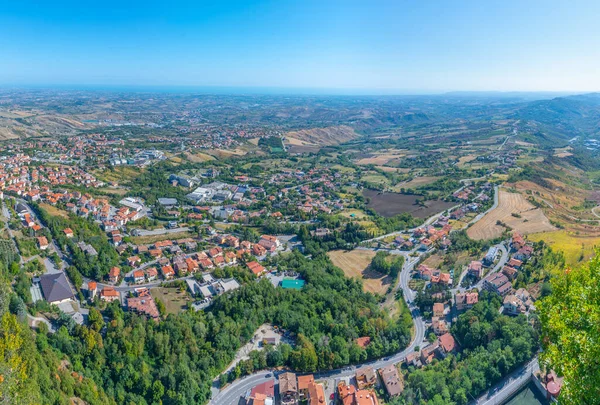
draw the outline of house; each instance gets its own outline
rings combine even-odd
[[[347,385],[345,381],[340,381],[337,387],[338,397],[342,405],[378,405],[378,401],[375,392],[371,390],[358,390],[352,385]]]
[[[314,385],[314,377],[311,373],[310,375],[299,376],[297,377],[299,398],[301,402],[303,400],[308,397],[308,390],[309,384],[313,383]]]
[[[518,259],[516,260],[524,261],[528,260],[531,256],[533,252],[533,247],[528,245],[525,245],[516,252],[513,256],[513,258]]]
[[[407,355],[405,360],[406,366],[420,367],[421,366],[420,359],[420,354],[415,352],[412,352]]]
[[[275,384],[274,380],[271,379],[256,386],[250,390],[249,394],[246,398],[246,404],[249,405],[274,405],[275,393],[274,388]]]
[[[252,262],[247,263],[247,266],[252,272],[255,276],[259,277],[266,272],[266,269],[256,261],[252,261]]]
[[[70,285],[64,272],[57,273],[49,273],[45,274],[40,277],[40,284],[43,295],[47,302],[51,304],[58,304],[72,300],[74,297],[74,293]]]
[[[512,237],[511,244],[511,249],[515,251],[517,251],[526,245],[525,241],[523,237],[520,233],[516,232],[514,232]]]
[[[435,335],[442,335],[448,332],[449,328],[448,329],[448,325],[444,319],[440,317],[433,317],[432,320],[432,329]]]
[[[143,270],[137,270],[133,272],[132,277],[134,281],[134,283],[138,284],[144,282],[145,278],[145,275]]]
[[[88,297],[91,301],[92,300],[95,298],[97,291],[97,282],[95,281],[89,281],[87,285]]]
[[[358,389],[363,389],[369,387],[373,387],[377,381],[377,377],[375,372],[373,368],[369,366],[357,369],[355,376],[357,383]]]
[[[262,245],[258,244],[254,244],[252,247],[252,254],[253,254],[258,257],[260,257],[265,256],[267,252],[266,250]]]
[[[509,266],[504,266],[502,269],[502,273],[510,280],[514,280],[516,277],[518,272],[516,269]]]
[[[112,267],[109,272],[109,281],[113,283],[115,283],[118,281],[120,274],[120,268],[116,267]]]
[[[520,269],[523,263],[522,261],[514,258],[512,258],[507,262],[507,266],[509,266],[516,269]]]
[[[512,315],[524,314],[527,309],[523,302],[515,295],[509,294],[504,298],[503,305],[505,314]]]
[[[326,405],[326,399],[324,391],[324,388],[322,384],[318,384],[313,381],[308,384],[308,396],[307,394],[308,405]]]
[[[44,236],[42,236],[37,238],[39,248],[41,249],[39,250],[45,250],[48,248],[49,244],[47,238]]]
[[[444,315],[444,304],[442,303],[434,303],[433,306],[433,316],[436,317],[443,317]]]
[[[127,262],[129,266],[133,267],[140,263],[141,263],[141,258],[140,260],[139,256],[132,256],[127,259]]]
[[[224,255],[223,254],[223,250],[222,248],[217,246],[213,248],[208,251],[208,255],[212,258],[216,257]]]
[[[170,279],[174,277],[175,276],[175,272],[171,265],[166,265],[161,268],[161,271],[165,279]]]
[[[358,346],[364,349],[371,343],[371,338],[368,336],[364,336],[366,337],[361,337],[356,339],[355,342]]]
[[[482,262],[478,261],[471,261],[471,262],[468,267],[468,274],[469,274],[477,278],[481,278],[483,274],[483,267]]]
[[[282,405],[294,405],[298,404],[298,387],[297,383],[296,374],[290,372],[286,372],[279,375],[279,391],[280,401]]]
[[[147,293],[136,297],[127,298],[127,307],[128,309],[141,315],[145,315],[157,321],[160,315],[158,309],[154,300],[151,295]]]
[[[111,302],[119,299],[119,292],[117,291],[112,287],[106,287],[101,290],[100,294],[100,298],[102,301]]]
[[[426,238],[425,238],[423,239],[422,239],[419,246],[419,250],[422,251],[426,251],[430,248],[432,247],[433,243],[430,239]]]
[[[432,275],[434,271],[435,270],[423,264],[420,264],[418,268],[419,277],[424,280],[431,280]]]
[[[474,291],[475,292],[456,293],[455,300],[456,310],[460,311],[472,308],[474,304],[478,303],[478,292]]]
[[[423,365],[427,365],[431,363],[435,357],[436,351],[438,351],[439,347],[439,339],[438,339],[430,345],[426,347],[421,350],[420,358],[421,362]]]
[[[403,384],[403,380],[399,373],[397,368],[393,365],[389,365],[380,369],[379,370],[380,377],[383,383],[383,385],[388,394],[389,397],[394,397],[400,395],[403,391],[404,386]]]
[[[149,282],[152,281],[156,280],[158,275],[158,270],[154,267],[150,267],[145,270],[146,277]]]
[[[63,230],[64,233],[67,238],[72,238],[74,237],[74,233],[72,229],[71,228],[67,228]]]
[[[270,252],[274,252],[281,245],[279,241],[275,236],[267,235],[262,235],[260,240],[259,240],[258,244],[264,247],[266,251]]]
[[[496,257],[498,252],[498,248],[495,246],[491,246],[488,250],[486,254],[483,259],[483,263],[487,265],[491,265],[494,261]]]
[[[198,271],[200,267],[197,261],[191,258],[187,258],[185,262],[186,266],[185,267],[185,272],[189,272],[192,273]],[[183,267],[180,272],[180,274],[184,274]]]
[[[521,300],[525,306],[529,311],[535,310],[535,308],[533,300],[530,293],[525,289],[524,288],[520,288],[515,292],[515,296]]]
[[[438,338],[439,344],[439,346],[445,355],[453,352],[456,350],[457,346],[455,339],[453,337],[450,333],[446,333]]]

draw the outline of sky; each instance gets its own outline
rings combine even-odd
[[[0,85],[217,86],[304,89],[343,89],[347,91],[403,94],[454,91],[558,91],[577,92],[600,91],[600,1],[514,0],[413,0],[374,0],[228,1],[224,0],[166,1],[139,0],[41,1],[3,1],[0,10]]]

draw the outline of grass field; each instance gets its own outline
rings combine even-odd
[[[165,305],[167,313],[172,314],[176,314],[186,309],[188,303],[192,301],[192,299],[187,293],[187,291],[181,291],[177,288],[169,288],[158,287],[150,289],[150,293],[155,300],[160,299]]]
[[[351,218],[360,219],[367,217],[367,216],[362,210],[356,209],[345,209],[339,214],[347,218]]]
[[[68,218],[68,212],[57,208],[51,205],[44,203],[40,203],[39,206],[50,215],[53,216],[57,216],[65,218]]]
[[[140,175],[140,169],[135,167],[125,166],[118,166],[120,167],[115,167],[110,170],[106,170],[95,173],[96,177],[101,180],[107,182],[118,182],[120,183],[127,180],[130,180]]]
[[[524,234],[554,231],[556,229],[549,221],[541,209],[537,208],[527,201],[524,196],[518,193],[511,193],[504,190],[499,190],[499,206],[490,212],[468,229],[467,233],[470,238],[477,240],[487,240],[500,237],[506,228],[496,223],[500,221],[508,226],[512,229]]]
[[[422,176],[420,177],[416,177],[411,180],[407,182],[397,184],[394,188],[398,191],[402,188],[414,188],[425,185],[430,184],[441,178],[442,177],[436,176]]]
[[[532,241],[538,241],[542,240],[555,250],[562,251],[565,255],[565,260],[568,265],[575,265],[592,257],[595,253],[595,249],[600,246],[600,236],[592,237],[582,236],[563,230],[558,231],[529,235],[528,239]]]
[[[368,292],[380,294],[385,294],[391,282],[390,278],[377,272],[369,270],[368,268],[376,252],[369,250],[355,250],[350,251],[338,250],[328,252],[328,255],[334,265],[342,269],[347,277],[363,279],[363,289]]]
[[[189,152],[185,152],[184,154],[186,158],[190,161],[195,163],[209,161],[215,160],[215,158],[214,157],[204,153],[197,153],[193,154]]]

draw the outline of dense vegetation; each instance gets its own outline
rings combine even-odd
[[[326,255],[320,255],[310,260],[297,252],[275,258],[278,268],[297,271],[308,282],[302,291],[287,290],[273,286],[268,280],[247,283],[237,291],[218,297],[208,312],[191,310],[170,316],[158,323],[123,311],[116,302],[109,305],[104,314],[106,322],[97,310],[91,309],[89,326],[78,326],[67,317],[58,321],[62,325],[55,334],[37,333],[37,349],[26,349],[34,358],[30,367],[41,369],[37,361],[53,362],[60,358],[68,359],[74,372],[86,377],[82,382],[63,380],[68,386],[57,388],[62,383],[53,377],[54,363],[35,374],[41,390],[57,390],[52,396],[38,395],[40,403],[60,403],[61,392],[71,392],[92,403],[110,403],[104,393],[118,404],[190,404],[205,403],[209,397],[212,380],[230,363],[240,346],[252,338],[257,328],[266,322],[278,325],[297,341],[294,348],[286,344],[251,354],[250,360],[241,362],[223,380],[232,379],[260,368],[287,365],[301,371],[325,370],[399,351],[410,342],[411,317],[406,312],[393,320],[380,309],[374,296],[363,292],[359,282],[344,277],[343,272],[331,264]],[[370,336],[372,342],[365,350],[355,343],[355,338]],[[28,328],[12,321],[10,328],[19,327],[30,336],[30,345],[34,339]],[[92,380],[102,388],[91,392]]]
[[[384,274],[389,275],[395,278],[401,270],[404,263],[404,256],[398,255],[391,255],[390,253],[383,251],[378,251],[375,256],[372,260],[370,264],[370,268],[376,271]]]
[[[72,214],[67,218],[50,215],[36,204],[31,204],[31,206],[42,223],[50,229],[53,238],[63,250],[67,250],[71,255],[72,265],[81,273],[86,276],[100,281],[108,272],[111,267],[117,265],[119,261],[119,256],[98,225],[92,220],[77,216]],[[91,256],[82,251],[76,244],[80,241],[88,243],[94,247],[99,255]],[[75,238],[68,238],[63,231],[67,228],[71,228],[75,234]]]
[[[470,310],[459,316],[457,321],[452,327],[452,332],[460,348],[460,352],[455,355],[449,355],[441,361],[434,360],[432,364],[421,369],[412,370],[408,377],[405,391],[399,399],[393,400],[392,404],[466,405],[469,399],[476,397],[513,369],[531,358],[537,348],[537,333],[524,316],[512,317],[501,315],[498,310],[502,304],[499,296],[483,291],[480,296],[480,301]]]
[[[541,354],[541,359],[559,374],[564,376],[565,380],[559,400],[561,404],[600,404],[600,367],[598,361],[600,357],[600,335],[598,328],[600,317],[600,258],[597,256],[587,264],[575,270],[566,269],[551,280],[552,294],[537,303],[542,327],[542,342],[544,350]]]

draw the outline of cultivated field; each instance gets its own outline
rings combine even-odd
[[[554,231],[556,229],[549,221],[541,209],[537,208],[527,201],[523,195],[518,193],[510,193],[503,190],[499,190],[499,206],[490,212],[472,226],[467,231],[468,236],[476,240],[486,240],[500,237],[506,229],[503,225],[498,225],[499,221],[505,224],[512,229],[524,234]]]
[[[371,261],[375,255],[375,252],[370,250],[354,250],[350,251],[338,250],[327,252],[333,264],[342,269],[347,277],[355,278],[359,278],[363,280],[363,289],[368,292],[381,294],[385,294],[391,282],[390,278],[374,271],[369,270],[369,266]]]
[[[416,177],[409,181],[408,182],[400,183],[395,187],[395,189],[406,188],[404,189],[410,188],[414,188],[425,185],[430,184],[441,178],[442,177],[436,176],[423,176],[419,177]]]
[[[359,159],[356,163],[360,165],[367,165],[371,164],[376,165],[384,165],[393,160],[398,159],[406,155],[406,151],[400,150],[390,150],[383,153],[373,153],[366,157]]]
[[[381,215],[387,217],[391,217],[406,212],[418,218],[426,218],[443,211],[455,205],[455,203],[438,200],[430,200],[425,202],[425,206],[415,204],[419,196],[394,193],[383,193],[373,190],[364,190],[362,194],[370,199],[368,207],[373,209]]]

